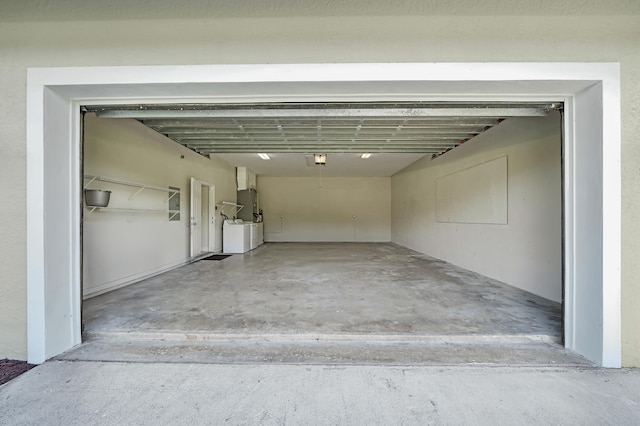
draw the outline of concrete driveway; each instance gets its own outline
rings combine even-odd
[[[283,425],[593,424],[640,425],[640,370],[604,370],[564,348],[558,341],[561,333],[560,308],[521,291],[431,259],[386,245],[363,246],[345,253],[325,247],[322,256],[300,244],[291,251],[263,251],[263,256],[229,259],[221,262],[200,262],[86,301],[84,343],[0,387],[0,425],[174,425],[178,424]],[[298,263],[287,270],[276,266],[275,257]]]
[[[67,361],[60,360],[46,362],[0,388],[0,425],[156,425],[161,424],[308,425],[492,424],[594,424],[635,425],[640,423],[640,370],[608,370],[588,367],[426,366],[251,364],[223,364]]]

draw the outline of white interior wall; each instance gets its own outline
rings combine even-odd
[[[547,118],[515,118],[509,119],[464,145],[436,159],[425,158],[392,177],[392,240],[397,243],[477,272],[558,302],[562,301],[562,273],[561,122],[559,113],[553,113]],[[499,167],[499,162],[491,161],[505,156],[507,160],[507,224],[445,222],[437,220],[436,187],[438,180],[453,173],[460,172],[482,164],[486,167]],[[461,199],[468,203],[463,209],[472,213],[479,205],[484,209],[487,200],[478,197],[479,189],[471,182],[467,182],[468,190]]]
[[[312,177],[258,177],[258,189],[260,208],[264,211],[265,241],[269,242],[320,241],[351,242],[390,242],[390,201],[391,179],[387,177],[329,177]]]
[[[147,128],[137,121],[124,119],[114,120],[96,118],[94,114],[87,114],[85,121],[84,168],[85,175],[94,175],[164,187],[180,187],[180,221],[168,221],[168,213],[158,212],[103,211],[84,209],[83,236],[83,292],[85,297],[90,297],[185,263],[189,258],[189,235],[190,176],[216,185],[216,197],[220,200],[235,200],[235,168],[219,159],[209,160],[177,144]],[[167,193],[151,190],[144,190],[131,201],[130,197],[138,188],[103,182],[92,182],[90,187],[112,190],[109,208],[156,209],[167,209]],[[221,232],[217,232],[216,239],[221,242]]]

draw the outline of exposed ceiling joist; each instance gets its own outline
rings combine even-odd
[[[385,153],[407,153],[439,155],[466,142],[510,117],[544,116],[552,109],[560,108],[561,104],[488,102],[475,104],[446,102],[426,103],[362,103],[300,103],[209,105],[147,105],[95,106],[86,108],[103,118],[133,118],[180,144],[205,156],[218,153],[353,153],[360,152]]]
[[[235,121],[216,119],[144,119],[145,125],[166,129],[174,128],[179,129],[189,128],[212,129],[235,129],[241,126],[251,130],[272,129],[274,124],[286,125],[289,129],[306,129],[316,124],[319,117],[315,119],[295,120],[281,120],[277,122],[270,120],[253,120],[249,123],[240,124]],[[350,125],[354,127],[366,125],[367,128],[376,129],[388,129],[395,128],[399,125],[397,119],[380,120],[373,120],[361,118],[348,120],[343,118],[340,123],[327,125],[326,128],[342,128]],[[421,117],[408,120],[402,126],[408,128],[449,128],[452,124],[452,118],[427,118]],[[494,118],[480,118],[458,117],[455,121],[457,127],[479,127],[495,124]]]
[[[185,130],[177,129],[158,129],[153,126],[149,126],[161,133],[168,136],[177,135],[181,135],[185,137],[227,138],[237,136],[237,131],[228,130],[222,131],[213,129],[189,129]],[[472,133],[478,133],[482,130],[475,131],[468,129],[433,130],[429,129],[422,130],[418,129],[409,130],[402,128],[403,134],[412,135],[416,137],[429,136],[466,136]],[[286,129],[290,132],[301,137],[316,136],[320,134],[326,137],[338,138],[346,136],[350,136],[354,133],[349,129],[338,130],[332,129],[328,129],[324,126],[321,132],[317,130],[296,130]],[[276,137],[271,129],[259,131],[244,132],[243,134],[253,137]],[[361,136],[385,136],[390,133],[386,131],[377,131],[365,130],[357,133]],[[281,134],[286,134],[285,130],[281,130]]]
[[[427,144],[431,141],[457,141],[470,138],[474,134],[466,134],[457,136],[438,136],[416,137],[382,137],[374,138],[369,136],[363,137],[356,137],[352,136],[344,137],[332,137],[332,138],[312,136],[305,137],[297,136],[290,136],[286,138],[269,137],[253,138],[234,137],[222,138],[214,138],[207,136],[185,137],[183,136],[171,138],[180,143],[198,143],[201,145],[214,145],[219,142],[238,143],[244,143],[248,140],[257,146],[270,144],[287,146],[303,144],[306,142],[316,142],[324,145],[347,144],[355,144],[359,142],[370,142],[374,143],[379,142],[390,143],[413,142],[420,144]]]

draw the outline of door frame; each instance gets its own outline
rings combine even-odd
[[[203,253],[203,247],[201,239],[202,233],[202,223],[201,225],[202,209],[201,201],[202,199],[202,191],[204,187],[208,188],[208,207],[207,205],[208,217],[207,225],[208,235],[207,248],[206,252],[216,252],[221,250],[216,245],[216,228],[217,224],[216,220],[215,185],[195,178],[191,176],[190,181],[190,255],[191,259],[197,257]]]
[[[613,368],[621,365],[621,264],[620,67],[618,63],[550,63],[485,63],[277,64],[171,66],[29,68],[27,78],[27,276],[28,358],[31,363],[40,363],[80,343],[80,245],[81,189],[79,132],[80,106],[110,103],[207,103],[313,101],[383,101],[387,100],[448,101],[559,101],[565,103],[564,191],[565,230],[565,346],[600,365]]]

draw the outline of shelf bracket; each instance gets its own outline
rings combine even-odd
[[[129,197],[129,200],[132,200],[136,197],[145,189],[146,189],[146,186],[143,185],[141,188]]]
[[[170,191],[170,195],[167,200],[168,203],[173,197],[179,193],[178,191]]]
[[[238,213],[244,206],[239,204],[226,201],[223,201],[217,204],[221,206],[220,209],[220,214],[229,217],[225,212],[225,208],[234,208],[233,212],[234,212],[233,216],[236,217]]]
[[[87,189],[97,178],[97,176],[93,176],[91,180],[84,186],[84,189]]]

